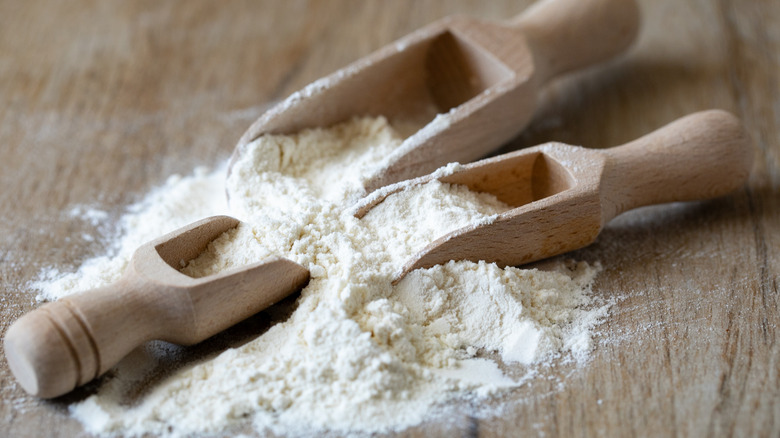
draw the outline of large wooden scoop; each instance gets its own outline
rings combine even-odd
[[[501,214],[493,222],[465,227],[438,238],[405,263],[396,281],[415,269],[429,267],[452,260],[480,260],[513,266],[535,261],[583,247],[593,242],[605,224],[622,212],[650,204],[711,198],[727,194],[740,187],[749,175],[752,163],[752,147],[739,120],[725,111],[711,110],[690,115],[623,146],[604,150],[594,150],[558,143],[550,143],[466,165],[456,172],[438,179],[443,182],[464,185],[473,191],[490,193],[514,208]],[[381,189],[365,199],[355,216],[361,217],[391,194],[410,186],[431,181],[432,175]]]
[[[388,184],[426,174],[449,162],[469,162],[484,156],[510,139],[525,127],[535,110],[538,92],[543,85],[559,74],[606,60],[624,51],[634,40],[638,30],[639,16],[635,0],[547,0],[538,3],[508,23],[493,23],[465,17],[449,17],[423,28],[332,74],[311,84],[268,111],[257,120],[240,139],[231,161],[231,167],[244,153],[247,144],[265,134],[292,134],[305,128],[326,127],[356,116],[383,115],[395,126],[411,126],[412,133],[390,158],[390,164],[374,176],[366,185],[366,193]]]
[[[11,370],[19,383],[30,394],[47,398],[64,394],[104,373],[134,348],[146,341],[160,339],[184,345],[197,343],[258,312],[302,287],[309,280],[308,270],[289,260],[278,258],[202,278],[192,278],[178,271],[186,262],[201,254],[211,241],[224,232],[238,225],[238,220],[224,215],[199,221],[140,247],[135,253],[122,278],[112,285],[69,296],[43,306],[23,316],[10,327],[4,339],[5,354]]]

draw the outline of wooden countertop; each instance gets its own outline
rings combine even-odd
[[[407,431],[407,435],[524,436],[780,436],[780,346],[778,342],[780,243],[780,2],[769,0],[696,1],[646,0],[641,1],[644,25],[639,42],[626,57],[559,82],[546,95],[534,122],[508,149],[554,140],[594,147],[618,145],[688,113],[709,108],[724,108],[741,117],[754,140],[757,158],[749,186],[730,197],[708,202],[651,207],[624,215],[611,224],[594,245],[573,255],[579,259],[602,262],[604,268],[593,294],[618,301],[602,326],[591,362],[581,367],[561,363],[541,372],[540,377],[509,395],[501,418],[478,421],[465,414],[449,423],[433,422]],[[118,218],[122,208],[173,173],[189,173],[196,165],[212,165],[226,158],[241,134],[266,106],[310,82],[441,16],[458,12],[486,18],[506,18],[522,10],[531,0],[362,2],[353,0],[275,2],[15,1],[0,1],[0,320],[3,333],[12,321],[37,305],[27,285],[46,266],[73,267],[104,249],[99,239],[90,243],[75,236],[96,232],[95,226],[67,215],[75,205],[96,204]],[[67,416],[67,398],[46,402],[28,397],[16,386],[5,362],[0,360],[0,436],[84,436],[81,425]]]

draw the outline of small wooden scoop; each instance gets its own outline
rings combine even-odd
[[[269,259],[256,264],[198,279],[190,277],[178,271],[182,266],[202,253],[211,241],[226,231],[237,226],[240,221],[226,216],[216,216],[199,221],[142,246],[135,253],[122,278],[112,285],[69,296],[43,306],[23,316],[9,328],[4,340],[5,354],[11,370],[19,383],[30,394],[47,398],[62,395],[104,373],[134,348],[146,341],[159,339],[184,345],[197,343],[260,311],[302,287],[309,279],[308,269],[286,259]]]
[[[624,51],[634,40],[638,30],[639,14],[634,0],[547,0],[538,3],[505,25],[463,17],[449,17],[425,27],[322,79],[295,93],[260,117],[241,138],[232,158],[230,167],[243,155],[247,145],[264,134],[291,134],[306,128],[325,127],[359,116],[383,115],[395,126],[411,126],[412,133],[390,158],[390,164],[374,176],[366,185],[366,193],[388,184],[426,174],[449,162],[468,162],[483,157],[503,144],[523,129],[535,111],[538,89],[559,74],[606,60]]]
[[[550,143],[469,164],[452,174],[438,178],[442,182],[465,185],[473,191],[490,193],[513,208],[499,215],[493,222],[458,229],[434,241],[404,264],[396,282],[412,270],[429,267],[452,260],[489,261],[504,266],[520,265],[580,248],[593,242],[605,224],[622,212],[650,204],[711,198],[727,194],[740,187],[749,175],[752,163],[752,149],[747,135],[738,119],[725,111],[711,110],[690,115],[623,146],[605,150],[591,150],[559,143]],[[365,199],[355,216],[361,217],[391,194],[411,185],[429,182],[432,175],[379,190]]]

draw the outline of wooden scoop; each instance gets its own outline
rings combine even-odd
[[[606,60],[624,51],[634,40],[638,30],[639,14],[634,0],[547,0],[538,3],[508,23],[500,24],[463,17],[449,17],[425,27],[322,79],[295,93],[260,117],[241,138],[232,158],[230,168],[243,155],[247,145],[264,134],[291,134],[306,128],[325,127],[359,116],[384,115],[395,127],[412,126],[405,131],[412,133],[390,158],[390,164],[374,176],[366,185],[366,193],[388,184],[426,174],[449,162],[469,162],[482,157],[503,144],[523,129],[535,111],[538,89],[559,74]]]
[[[239,224],[239,220],[226,216],[216,216],[199,221],[142,246],[134,254],[122,278],[112,285],[69,296],[43,306],[23,316],[9,328],[4,340],[5,354],[11,370],[19,383],[29,394],[48,398],[64,394],[104,373],[134,348],[146,341],[159,339],[184,345],[197,343],[258,312],[304,286],[310,276],[307,269],[287,259],[269,259],[256,264],[202,278],[193,278],[177,271],[188,261],[200,255],[212,240]]]
[[[489,261],[504,266],[520,265],[580,248],[593,242],[605,224],[622,212],[650,204],[711,198],[727,194],[740,187],[749,175],[752,163],[752,149],[747,135],[738,119],[725,111],[711,110],[690,115],[623,146],[604,150],[591,150],[559,143],[550,143],[469,164],[449,175],[438,178],[441,182],[464,185],[473,191],[490,193],[513,208],[501,214],[493,222],[461,228],[435,240],[405,263],[396,282],[412,270],[429,267],[452,260]],[[415,184],[424,184],[435,177],[429,176],[385,188],[366,198],[355,216],[361,217],[391,194]]]

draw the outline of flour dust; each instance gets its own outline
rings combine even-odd
[[[499,358],[502,366],[528,370],[551,357],[565,354],[584,360],[591,349],[592,331],[609,309],[588,296],[599,267],[580,262],[553,261],[549,270],[501,268],[492,263],[459,261],[411,272],[396,285],[391,284],[402,262],[438,236],[502,213],[509,208],[494,197],[436,181],[398,191],[358,221],[348,207],[362,195],[362,185],[403,140],[384,118],[355,118],[327,129],[314,129],[287,136],[264,136],[249,144],[224,180],[225,168],[172,178],[125,214],[111,254],[89,260],[73,273],[51,273],[37,284],[42,298],[50,300],[117,280],[137,245],[206,215],[229,214],[241,219],[241,225],[217,238],[201,256],[190,262],[183,272],[196,278],[277,255],[306,266],[312,275],[290,316],[247,343],[177,370],[137,392],[153,362],[138,351],[121,363],[92,396],[69,407],[90,433],[176,436],[219,432],[250,422],[257,431],[289,435],[314,434],[325,431],[343,435],[403,430],[426,420],[435,411],[453,400],[487,398],[523,384],[524,379],[510,376],[481,352]]]

